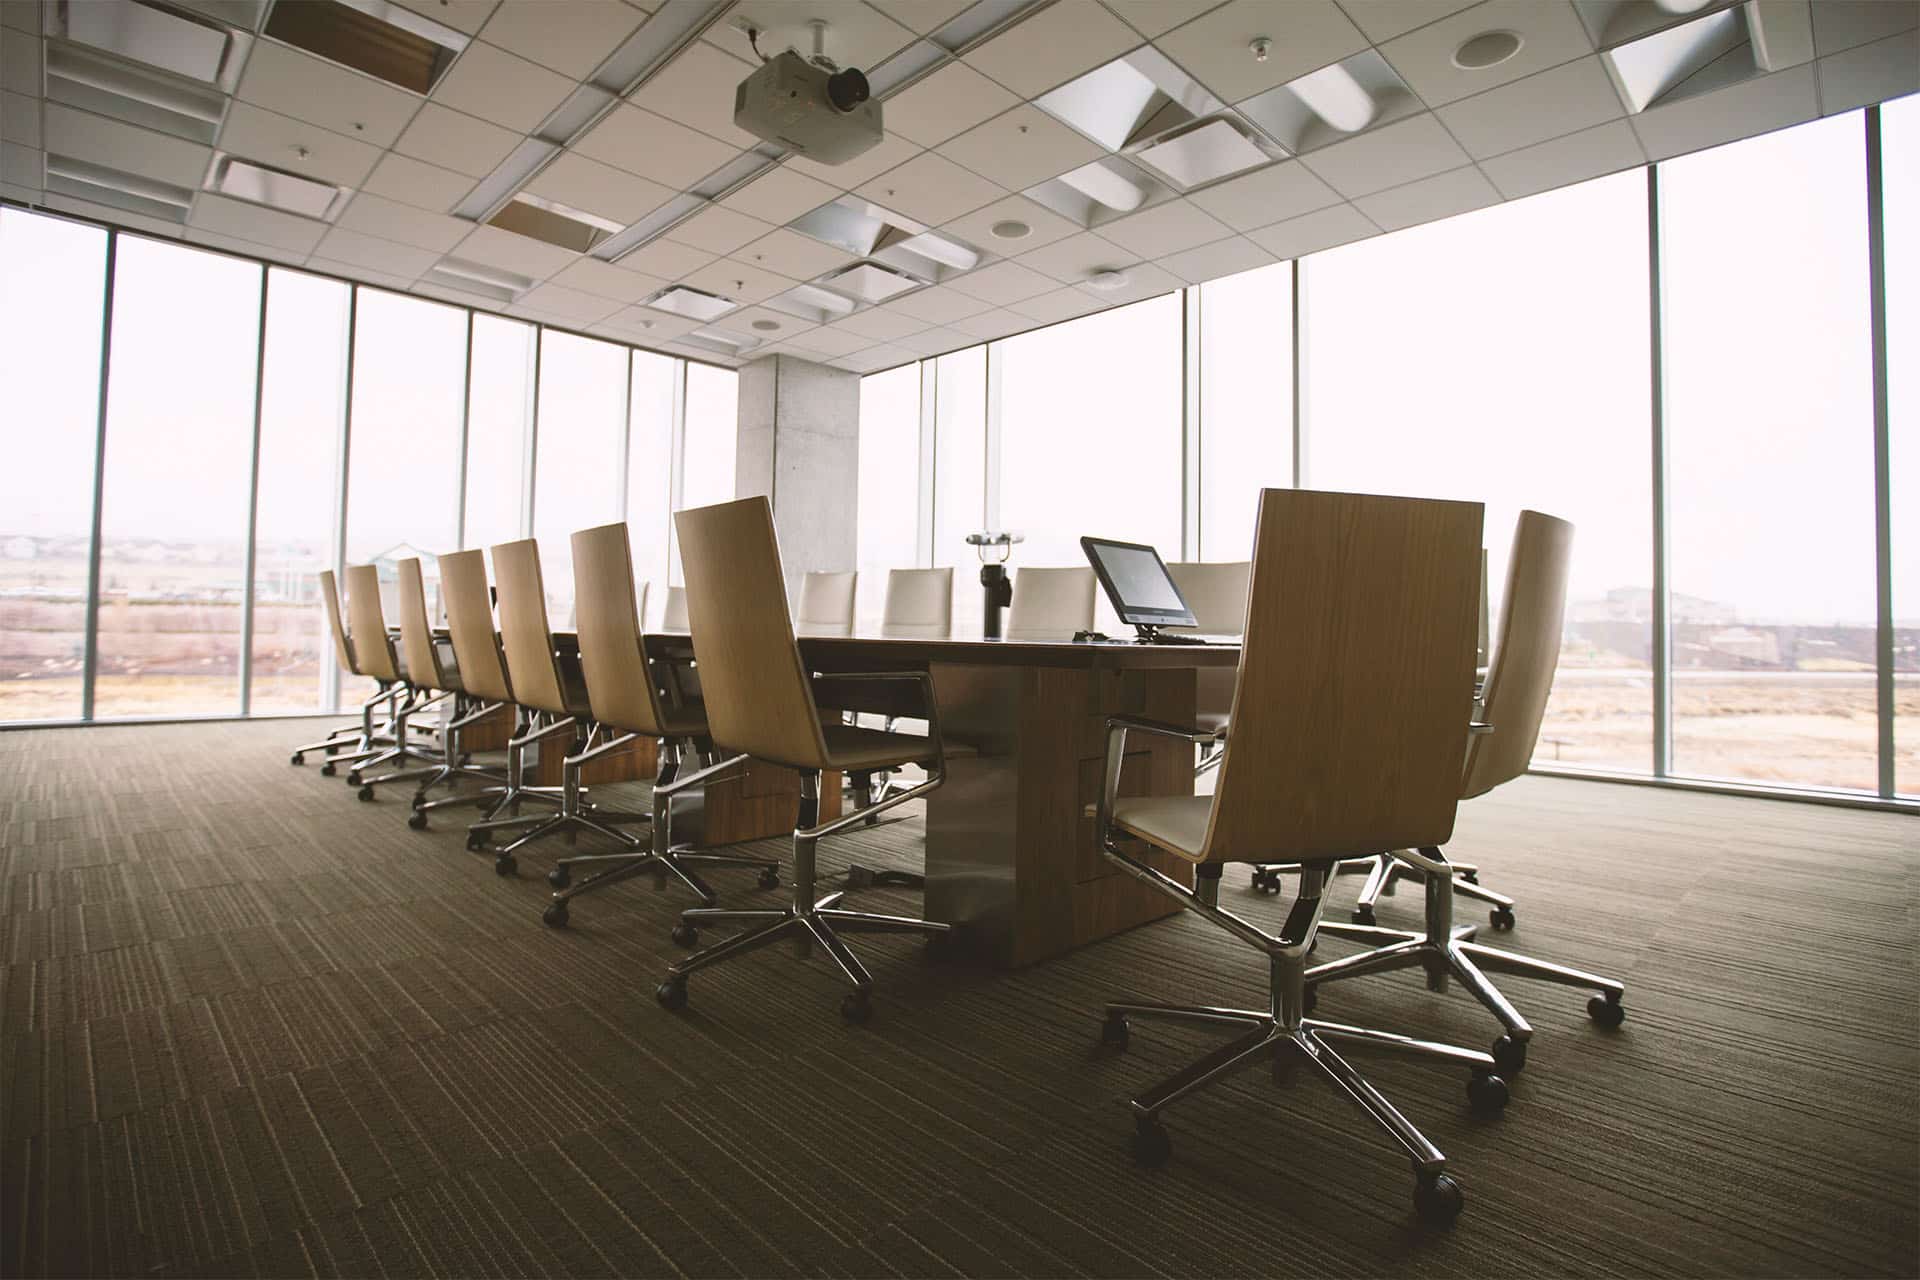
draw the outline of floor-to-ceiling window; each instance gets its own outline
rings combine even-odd
[[[529,488],[527,484],[537,332],[533,325],[482,314],[472,317],[470,388],[467,410],[467,447],[463,547],[484,549],[525,536]]]
[[[627,347],[553,331],[542,338],[536,442],[534,529],[539,548],[550,626],[571,628],[574,596],[570,538],[573,532],[621,519],[622,456],[628,399]]]
[[[102,717],[240,712],[240,663],[262,273],[258,263],[124,234],[117,241],[103,481],[95,714]]]
[[[686,366],[682,491],[677,510],[731,501],[735,496],[735,470],[737,430],[738,374],[717,367],[690,363]],[[674,584],[684,582],[680,572],[676,539],[672,544],[671,570]]]
[[[1891,482],[1891,542],[1895,764],[1895,788],[1901,795],[1920,796],[1920,94],[1888,103],[1880,107],[1883,192]]]
[[[1861,116],[1852,113],[1664,162],[1660,169],[1673,686],[1672,769],[1674,773],[1872,790],[1877,784],[1873,460],[1865,158]]]
[[[269,271],[263,359],[255,529],[254,606],[248,709],[255,712],[323,711],[331,705],[332,645],[318,601],[318,573],[334,564],[345,393],[351,287],[342,282],[275,267]]]
[[[78,718],[82,713],[102,325],[108,236],[97,227],[0,208],[0,420],[7,424],[9,464],[0,467],[0,721]]]
[[[637,350],[632,352],[628,418],[629,433],[625,512],[637,589],[646,588],[646,598],[639,601],[645,623],[657,621],[663,609],[667,580],[673,485],[673,440],[675,403],[682,376],[682,363],[670,357]]]
[[[917,566],[920,447],[921,365],[913,363],[866,377],[861,381],[858,453],[857,563],[859,571],[858,622],[862,630],[877,629],[882,622],[888,570]]]
[[[1292,343],[1293,264],[1279,263],[1199,285],[1200,539],[1197,558],[1213,561],[1241,560],[1249,557],[1260,489],[1291,486],[1293,426]]]
[[[981,635],[983,616],[983,595],[977,584],[978,554],[964,541],[969,534],[982,531],[989,525],[987,458],[987,348],[983,344],[939,357],[931,363],[935,380],[935,424],[932,565],[955,568],[953,635],[964,637]]]
[[[1338,249],[1306,260],[1305,483],[1314,488],[1411,494],[1485,502],[1490,608],[1496,620],[1517,512],[1530,508],[1570,520],[1576,527],[1559,676],[1535,752],[1536,761],[1645,772],[1651,765],[1650,589],[1652,585],[1648,263],[1645,174],[1636,170]]]

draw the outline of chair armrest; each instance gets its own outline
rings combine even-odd
[[[1123,731],[1137,730],[1158,735],[1185,739],[1196,744],[1216,741],[1227,736],[1224,730],[1209,730],[1182,726],[1168,722],[1157,721],[1141,717],[1123,716],[1107,717],[1107,723],[1110,733],[1117,728]]]
[[[1112,812],[1117,793],[1124,756],[1126,735],[1134,731],[1183,740],[1195,745],[1225,740],[1226,732],[1189,727],[1134,716],[1113,716],[1106,719],[1108,731],[1101,792],[1096,812],[1096,846],[1104,850],[1109,846],[1112,833]]]
[[[831,702],[831,688],[835,683],[912,682],[920,685],[922,714],[917,717],[929,721],[929,736],[937,740],[939,735],[934,691],[930,672],[906,670],[857,673],[823,673],[813,677],[812,684],[817,704],[823,693],[828,694]]]

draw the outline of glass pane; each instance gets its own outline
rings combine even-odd
[[[1857,112],[1673,160],[1661,166],[1674,685],[1673,769],[1687,774],[1848,788],[1877,786],[1873,468],[1863,123]]]
[[[978,557],[964,537],[985,527],[986,347],[982,345],[940,357],[933,363],[936,391],[933,566],[955,566],[953,633],[956,637],[979,636],[983,625],[983,599],[977,580]]]
[[[1000,507],[1003,526],[1026,535],[1013,557],[1014,566],[1085,566],[1078,538],[1091,535],[1155,544],[1166,559],[1179,559],[1182,545],[1182,324],[1180,295],[1175,293],[996,343],[1001,389]],[[1095,626],[1111,635],[1128,634],[1099,592]]]
[[[889,570],[917,566],[921,365],[917,362],[862,378],[860,395],[857,534],[859,581],[857,625],[863,630],[877,630],[883,622],[886,584]]]
[[[1280,263],[1200,285],[1201,434],[1200,439],[1201,497],[1200,558],[1211,561],[1239,560],[1249,557],[1260,489],[1292,485],[1292,263]]]
[[[360,286],[355,329],[346,556],[348,564],[374,563],[380,567],[386,621],[397,626],[396,562],[419,555],[426,580],[430,611],[438,617],[436,554],[457,547],[457,485],[466,354],[466,313],[459,309]],[[370,681],[356,681],[342,687],[342,705],[355,705],[373,689]]]
[[[319,711],[331,706],[331,642],[318,595],[318,572],[333,562],[338,513],[350,289],[339,282],[273,267],[269,273],[258,476],[251,708],[254,712]]]
[[[733,371],[688,361],[684,428],[682,509],[729,501],[735,497],[735,464],[738,376]],[[676,544],[672,554],[673,582],[681,582]]]
[[[632,354],[629,418],[630,429],[626,514],[637,589],[644,584],[648,591],[643,602],[643,624],[656,623],[664,607],[668,567],[669,528],[671,520],[672,410],[681,362],[673,358],[635,349]]]
[[[476,313],[473,317],[471,373],[468,412],[466,497],[463,547],[483,549],[522,537],[525,530],[526,472],[532,402],[535,326]]]
[[[551,627],[571,630],[573,623],[572,532],[621,520],[622,451],[627,407],[627,347],[549,330],[542,336],[537,429],[534,516]]]
[[[76,718],[82,714],[82,689],[98,404],[99,368],[107,234],[98,228],[10,208],[0,209],[0,420],[6,422],[11,464],[0,468],[0,720]]]
[[[1890,407],[1895,714],[1895,788],[1902,795],[1920,795],[1920,96],[1910,96],[1881,106],[1888,368]]]
[[[239,712],[239,658],[251,476],[261,268],[255,263],[128,235],[118,237],[102,512],[102,559],[95,711],[97,718]]]
[[[1535,508],[1576,525],[1565,629],[1556,682],[1534,755],[1537,761],[1647,773],[1651,767],[1651,506],[1648,263],[1645,174],[1636,170],[1316,255],[1303,264],[1307,305],[1305,483],[1312,487],[1484,501],[1490,609],[1495,619],[1519,510]]]

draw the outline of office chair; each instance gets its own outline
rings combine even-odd
[[[918,569],[893,569],[889,571],[883,608],[881,635],[892,638],[948,639],[951,635],[952,601],[952,568],[922,568]]]
[[[431,674],[416,679],[401,658],[386,627],[381,599],[378,568],[370,563],[346,568],[347,604],[350,633],[355,639],[354,653],[363,670],[361,674],[402,686],[405,691],[393,706],[391,747],[354,764],[347,774],[348,783],[358,788],[358,799],[371,802],[377,785],[421,778],[443,759],[442,751],[416,745],[412,736],[412,717],[441,703],[447,694],[420,682]],[[368,771],[391,762],[401,768],[376,776]],[[408,761],[421,761],[421,768],[406,769]]]
[[[662,631],[671,634],[685,634],[689,631],[685,588],[668,585],[666,592],[665,601],[663,606]]]
[[[1076,631],[1091,630],[1093,626],[1096,578],[1091,567],[1045,568],[1021,567],[1015,573],[1012,602],[1003,635],[1006,640],[1070,640]]]
[[[858,571],[809,571],[803,576],[795,621],[796,634],[807,636],[849,636],[853,632]]]
[[[320,772],[325,776],[333,776],[340,762],[351,763],[377,755],[388,737],[392,706],[403,691],[396,681],[376,681],[376,692],[363,701],[359,723],[337,727],[321,740],[296,747],[289,756],[291,765],[302,765],[307,751],[323,751],[325,756]],[[331,570],[321,570],[318,575],[319,589],[335,647],[340,670],[355,675],[366,675],[356,659],[351,639],[342,621],[335,576]],[[376,725],[374,714],[375,707],[386,707],[386,717]]]
[[[639,840],[615,828],[618,823],[648,821],[649,815],[602,811],[589,804],[579,776],[584,764],[604,753],[586,689],[575,664],[561,664],[547,620],[544,586],[535,539],[525,539],[496,545],[493,551],[502,645],[515,700],[526,715],[521,731],[508,744],[508,787],[523,788],[526,750],[551,742],[565,749],[558,813],[486,818],[468,827],[468,848],[495,852],[495,871],[502,876],[515,874],[518,850],[549,835],[566,834],[570,839],[583,830],[606,836],[628,849],[640,848]],[[492,834],[527,828],[503,846],[490,846]]]
[[[1206,635],[1239,636],[1244,630],[1250,561],[1228,562],[1179,562],[1167,564],[1169,574],[1197,619],[1195,630]],[[1196,669],[1196,726],[1226,732],[1236,676],[1232,670],[1217,667]],[[1196,770],[1197,775],[1217,767],[1221,756],[1218,741],[1202,745],[1202,759]]]
[[[925,670],[825,676],[827,685],[902,680],[919,686],[931,732],[924,738],[861,728],[821,717],[812,681],[796,643],[770,507],[763,496],[678,512],[675,517],[686,578],[691,628],[712,739],[721,749],[800,772],[800,807],[793,838],[793,893],[790,907],[769,910],[689,909],[674,940],[693,946],[701,925],[737,921],[747,930],[672,964],[655,996],[669,1010],[685,1007],[689,975],[787,937],[818,942],[854,989],[842,1000],[842,1016],[857,1024],[870,1017],[872,976],[839,935],[862,932],[946,933],[948,926],[920,919],[858,912],[841,907],[844,890],[816,897],[815,845],[822,839],[942,785],[945,776],[931,676]],[[827,770],[871,770],[922,763],[928,779],[868,809],[819,824],[820,774]]]
[[[1518,521],[1494,650],[1480,705],[1491,734],[1473,739],[1457,789],[1461,800],[1475,797],[1526,772],[1552,685],[1560,646],[1573,527],[1567,522],[1533,511],[1523,511]],[[1480,944],[1453,927],[1453,896],[1463,890],[1441,848],[1447,840],[1409,841],[1390,854],[1425,882],[1425,930],[1398,930],[1356,925],[1329,925],[1328,934],[1367,943],[1377,948],[1317,966],[1306,973],[1308,1007],[1320,983],[1418,965],[1426,969],[1431,990],[1445,991],[1449,975],[1456,977],[1502,1024],[1505,1032],[1494,1042],[1493,1054],[1505,1075],[1523,1070],[1533,1029],[1486,975],[1489,971],[1595,990],[1587,1005],[1591,1019],[1604,1027],[1617,1027],[1624,1020],[1623,985],[1615,980]]]
[[[693,869],[693,863],[758,869],[762,889],[779,887],[778,863],[764,859],[695,850],[671,843],[673,797],[736,766],[737,760],[716,764],[709,760],[692,773],[682,773],[683,752],[701,758],[697,743],[707,735],[706,719],[698,707],[674,705],[662,696],[644,645],[640,608],[634,593],[628,526],[623,522],[577,532],[571,535],[581,667],[597,724],[617,735],[590,754],[624,748],[642,734],[659,740],[659,768],[652,791],[651,844],[645,851],[563,857],[548,877],[555,891],[542,919],[553,927],[567,925],[571,899],[646,872],[663,885],[668,874],[677,877],[707,906],[715,901],[714,893]],[[605,867],[577,885],[570,883],[574,867]],[[589,756],[569,762],[583,766]]]
[[[1124,797],[1117,794],[1128,735],[1140,732],[1199,742],[1209,731],[1123,716],[1109,718],[1103,784],[1096,813],[1099,846],[1110,860],[1267,958],[1270,992],[1267,1007],[1256,1011],[1115,1001],[1107,1006],[1103,1040],[1124,1048],[1134,1017],[1166,1018],[1240,1030],[1236,1038],[1133,1100],[1135,1158],[1149,1166],[1166,1161],[1171,1143],[1159,1117],[1170,1104],[1238,1070],[1266,1060],[1283,1083],[1303,1067],[1352,1100],[1405,1150],[1415,1171],[1415,1208],[1429,1222],[1449,1223],[1463,1205],[1459,1185],[1445,1170],[1445,1156],[1336,1050],[1336,1044],[1378,1049],[1469,1069],[1468,1100],[1476,1110],[1499,1110],[1509,1094],[1489,1054],[1305,1016],[1306,965],[1324,910],[1323,890],[1335,864],[1343,858],[1404,846],[1441,844],[1451,835],[1472,707],[1470,582],[1484,509],[1478,504],[1270,488],[1260,498],[1247,620],[1227,745],[1213,796]],[[1242,860],[1298,863],[1298,894],[1277,936],[1217,905],[1222,868]],[[1128,835],[1195,864],[1192,890],[1122,845]]]

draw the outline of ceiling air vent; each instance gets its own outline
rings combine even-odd
[[[820,283],[868,303],[878,303],[920,286],[921,282],[902,274],[871,263],[859,263],[825,279]]]
[[[259,163],[216,152],[209,171],[208,189],[242,200],[312,219],[327,220],[337,212],[347,193],[340,187]]]
[[[790,223],[791,228],[860,258],[868,258],[914,278],[912,284],[942,282],[982,264],[982,252],[948,235],[932,231],[918,222],[849,194]]]
[[[622,228],[622,224],[549,200],[522,192],[506,202],[488,221],[491,225],[577,253],[584,254]]]
[[[469,44],[466,36],[387,0],[284,0],[274,5],[263,32],[269,37],[420,95],[428,94],[455,58]]]
[[[736,309],[737,304],[724,298],[682,286],[675,286],[662,292],[644,304],[651,308],[703,322],[709,322]]]

